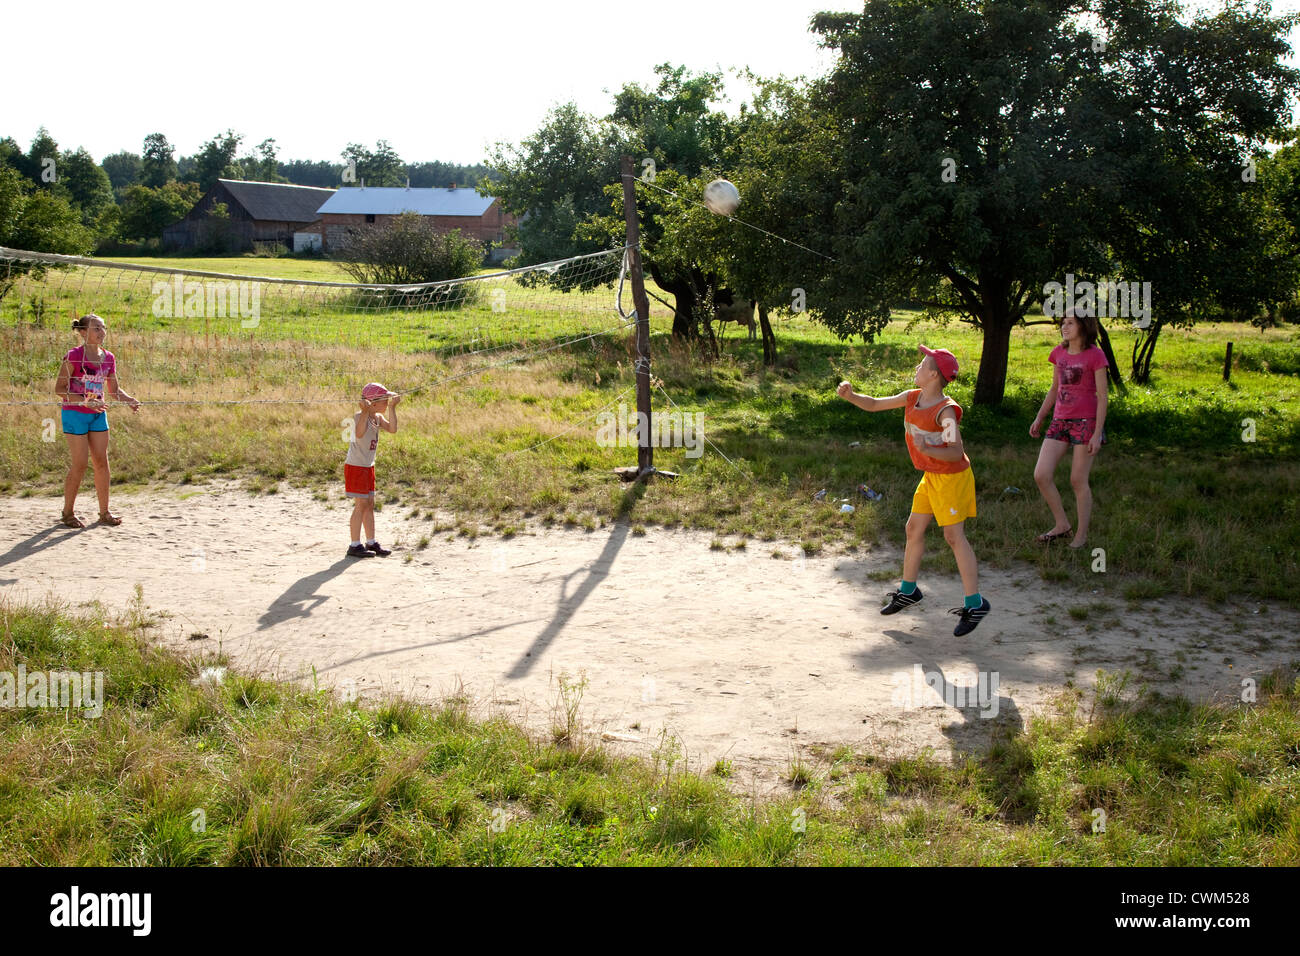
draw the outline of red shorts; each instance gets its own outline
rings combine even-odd
[[[345,492],[347,496],[361,498],[373,498],[375,493],[375,470],[373,466],[366,467],[344,464]]]

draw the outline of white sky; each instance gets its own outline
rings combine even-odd
[[[4,74],[31,83],[26,92],[12,86],[0,109],[0,130],[26,147],[43,123],[63,148],[85,147],[97,158],[124,149],[139,152],[144,136],[161,130],[182,155],[196,153],[204,141],[229,127],[245,136],[241,151],[274,136],[281,159],[338,160],[345,143],[388,139],[405,161],[479,162],[497,140],[516,142],[536,130],[550,107],[573,98],[585,112],[608,114],[613,93],[629,81],[652,82],[654,65],[667,61],[696,71],[749,66],[762,75],[820,74],[832,62],[806,27],[814,11],[861,9],[861,3],[832,0],[775,0],[760,14],[752,0],[500,0],[450,4],[393,1],[292,3],[275,0],[227,6],[135,0],[68,3],[15,2],[4,6]]]
[[[24,2],[5,4],[4,71],[10,86],[0,111],[0,136],[10,135],[26,148],[42,123],[64,149],[84,146],[98,159],[122,149],[138,152],[147,133],[162,131],[183,156],[228,127],[244,135],[241,154],[269,136],[276,138],[280,159],[338,160],[345,143],[388,139],[405,161],[479,162],[496,140],[516,142],[537,129],[549,107],[573,98],[586,113],[607,114],[613,93],[627,82],[651,83],[654,65],[665,61],[697,71],[747,67],[762,75],[819,75],[832,64],[806,27],[816,10],[861,10],[860,0],[627,0],[504,0],[446,5],[396,0],[289,2],[273,0],[221,10],[180,0],[123,0],[117,3],[68,0],[59,4]],[[1275,0],[1274,13],[1300,10],[1300,0]],[[745,90],[733,83],[732,107]]]

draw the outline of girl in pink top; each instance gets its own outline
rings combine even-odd
[[[1099,449],[1105,441],[1104,426],[1107,410],[1107,359],[1096,343],[1100,332],[1094,316],[1078,316],[1067,310],[1060,325],[1062,341],[1049,355],[1049,361],[1055,366],[1052,385],[1030,429],[1031,437],[1040,437],[1045,416],[1051,411],[1051,421],[1043,441],[1034,475],[1037,484],[1055,519],[1053,529],[1038,536],[1037,540],[1044,543],[1073,534],[1070,548],[1081,548],[1086,542],[1092,509],[1089,475]],[[1078,524],[1076,532],[1071,527],[1054,480],[1056,466],[1072,446],[1071,481],[1076,499]]]
[[[72,457],[66,479],[62,524],[74,528],[86,527],[74,512],[75,501],[88,461],[93,464],[94,481],[99,501],[101,523],[120,526],[121,519],[109,511],[108,421],[105,409],[107,398],[112,397],[129,404],[134,412],[140,403],[119,387],[114,354],[101,347],[106,335],[106,326],[102,318],[92,313],[72,322],[72,328],[80,334],[84,344],[69,351],[63,359],[54,390],[62,400],[62,424]]]

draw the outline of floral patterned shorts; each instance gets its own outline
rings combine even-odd
[[[1084,418],[1080,419],[1052,419],[1044,438],[1067,442],[1073,445],[1087,444],[1094,433],[1096,418]],[[1106,445],[1106,436],[1103,428],[1101,443]]]

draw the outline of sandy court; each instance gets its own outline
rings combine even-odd
[[[452,539],[443,531],[422,551],[414,546],[433,526],[396,504],[378,515],[379,538],[396,549],[391,558],[346,559],[348,505],[319,502],[300,489],[253,497],[227,484],[113,497],[124,525],[75,531],[58,526],[59,499],[6,497],[0,505],[0,598],[35,602],[46,596],[123,608],[141,584],[146,605],[167,615],[156,634],[178,649],[226,650],[234,662],[272,676],[311,679],[368,697],[392,690],[431,700],[464,690],[478,716],[505,714],[544,734],[557,719],[560,674],[587,679],[579,710],[583,728],[624,750],[649,754],[666,731],[679,739],[693,769],[706,770],[720,756],[732,761],[736,779],[765,790],[777,786],[797,753],[808,761],[841,745],[888,756],[927,749],[942,758],[986,745],[995,724],[1020,725],[1047,706],[1069,678],[1088,688],[1097,669],[1130,669],[1164,692],[1182,692],[1198,700],[1239,698],[1242,682],[1294,657],[1297,613],[1279,606],[1215,608],[1167,600],[1130,606],[1097,573],[1082,594],[1046,583],[1031,569],[982,570],[981,588],[994,610],[972,635],[954,639],[949,609],[962,601],[957,577],[922,574],[923,605],[889,618],[877,614],[883,594],[896,584],[868,580],[868,572],[899,565],[894,549],[794,560],[795,547],[753,541],[745,552],[710,550],[711,534],[653,529],[638,537],[623,523],[591,531],[534,528],[512,538]],[[1067,612],[1071,602],[1107,602],[1113,613],[1078,621]],[[93,493],[83,492],[78,513],[93,517]]]

